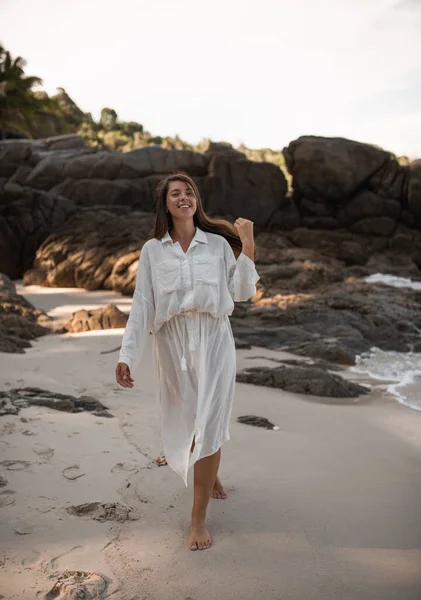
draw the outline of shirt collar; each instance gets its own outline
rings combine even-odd
[[[196,232],[192,242],[198,242],[207,244],[208,242],[207,236],[206,233],[197,226],[196,227]],[[161,239],[161,243],[172,242],[172,239],[168,230],[167,233]]]

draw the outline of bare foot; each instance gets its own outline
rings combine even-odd
[[[212,538],[210,534],[205,526],[204,522],[199,523],[195,523],[192,518],[189,541],[189,546],[190,550],[201,550],[210,548],[212,542]]]
[[[217,476],[212,493],[212,498],[221,499],[227,499],[227,495],[221,482],[218,476]]]

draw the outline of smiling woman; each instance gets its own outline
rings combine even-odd
[[[132,372],[140,359],[149,333],[154,333],[156,366],[159,384],[164,454],[170,467],[182,477],[187,486],[188,469],[194,465],[194,496],[189,545],[192,550],[209,548],[211,544],[211,537],[204,524],[209,498],[227,498],[218,476],[221,444],[229,439],[229,424],[234,393],[236,370],[235,344],[229,319],[234,307],[234,301],[246,301],[256,293],[257,274],[254,263],[255,249],[252,222],[238,217],[233,227],[228,221],[211,219],[205,214],[197,187],[188,175],[179,173],[165,178],[158,187],[156,199],[156,220],[154,236],[142,247],[132,308],[123,338],[116,375],[119,384],[127,388],[133,388]]]

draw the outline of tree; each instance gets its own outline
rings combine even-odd
[[[32,137],[34,132],[34,118],[38,113],[55,108],[55,103],[45,94],[37,95],[33,88],[42,84],[42,80],[35,76],[26,76],[24,70],[27,62],[20,56],[13,59],[10,53],[0,44],[0,129]]]
[[[118,118],[116,111],[113,109],[106,107],[101,110],[100,124],[104,129],[109,131],[117,128],[117,124]]]

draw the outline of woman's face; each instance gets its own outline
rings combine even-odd
[[[196,198],[193,189],[186,183],[182,181],[170,181],[169,183],[166,201],[168,209],[174,219],[185,220],[191,219],[196,212],[197,204]]]

